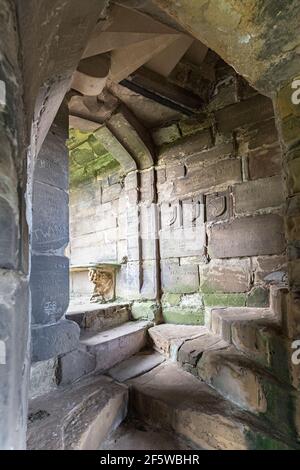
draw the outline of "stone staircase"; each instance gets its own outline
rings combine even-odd
[[[240,308],[220,308],[211,310],[211,321],[209,327],[184,327],[180,325],[159,325],[149,329],[149,334],[152,339],[154,348],[168,358],[178,363],[183,369],[211,387],[230,403],[259,420],[268,429],[280,430],[285,439],[291,440],[295,446],[300,445],[300,427],[297,418],[297,412],[300,408],[300,400],[299,393],[292,387],[291,376],[288,366],[290,362],[289,353],[289,343],[282,331],[281,307],[283,291],[275,288],[272,293],[270,309]]]
[[[117,364],[135,354],[147,345],[147,329],[154,324],[147,321],[133,321],[131,315],[131,305],[127,302],[117,302],[102,304],[91,304],[87,302],[70,307],[66,315],[66,319],[75,321],[79,326],[81,330],[78,349],[59,358],[60,372],[60,383],[66,385],[88,373],[103,373]]]
[[[222,449],[226,450],[253,449],[300,449],[299,420],[297,425],[296,414],[300,407],[298,394],[291,384],[287,353],[288,349],[287,340],[283,333],[281,315],[283,290],[272,291],[272,300],[270,309],[242,308],[216,308],[211,311],[210,325],[206,326],[163,324],[153,326],[148,322],[131,322],[129,305],[123,304],[89,306],[87,310],[68,312],[68,318],[76,321],[82,328],[79,352],[94,357],[94,368],[87,378],[76,379],[72,376],[72,384],[61,387],[50,395],[35,399],[30,407],[29,448],[94,448],[124,450],[146,449],[159,450],[168,448],[181,449]],[[46,440],[40,441],[37,436],[42,434],[45,426]],[[67,411],[60,416],[59,411],[61,407]],[[58,440],[58,428],[63,430]],[[80,368],[80,361],[76,361],[76,368]],[[149,338],[153,348],[149,350]],[[53,399],[57,404],[53,410]],[[78,397],[81,392],[82,402]]]

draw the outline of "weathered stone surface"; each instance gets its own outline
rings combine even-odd
[[[255,282],[262,282],[260,281],[269,282],[279,282],[283,281],[286,276],[287,268],[287,261],[286,256],[271,256],[269,257],[258,257],[255,262]]]
[[[9,268],[14,269],[17,267],[18,251],[18,235],[17,220],[17,216],[15,212],[9,203],[4,197],[0,197],[0,268]],[[0,188],[2,188],[2,183],[0,180]]]
[[[30,397],[31,399],[41,395],[48,393],[56,388],[58,383],[57,370],[58,363],[57,358],[53,358],[46,361],[43,361],[32,364],[30,372]]]
[[[157,146],[160,146],[164,144],[170,143],[180,138],[181,136],[178,126],[176,124],[172,124],[172,125],[154,130],[152,133],[152,135],[154,142]]]
[[[212,123],[212,121],[210,117],[205,113],[204,112],[201,116],[197,116],[197,118],[190,118],[184,119],[179,122],[179,126],[181,133],[183,136],[190,135],[194,134],[204,129],[211,127]]]
[[[68,230],[68,195],[63,191],[47,184],[41,183],[36,181],[34,184],[33,197],[33,217],[32,240],[33,249],[41,253],[64,247],[68,242],[69,237]]]
[[[197,227],[172,229],[160,231],[160,242],[161,258],[182,257],[200,256],[203,255],[206,239],[205,225],[202,223]]]
[[[162,363],[165,359],[162,355],[156,352],[150,351],[143,351],[122,362],[121,364],[115,366],[109,370],[109,374],[111,377],[119,382],[124,382],[128,380],[148,372]]]
[[[174,324],[187,325],[204,325],[204,308],[190,308],[178,306],[173,307],[163,307],[162,312],[163,318],[166,323]]]
[[[33,324],[38,324],[52,323],[60,319],[67,309],[69,301],[69,259],[65,257],[40,255],[41,256],[34,255],[32,258],[32,264],[30,281],[30,285],[32,296],[32,308]]]
[[[200,336],[207,333],[207,329],[202,326],[185,325],[167,324],[167,323],[155,326],[149,329],[149,334],[153,342],[154,349],[168,357],[173,357],[173,352],[176,351],[177,352],[179,347],[186,341]]]
[[[29,297],[27,279],[19,273],[5,269],[0,271],[0,389],[0,429],[5,431],[4,435],[0,432],[0,447],[4,449],[9,449],[13,448],[18,449],[24,448],[24,431],[23,427],[24,411],[26,409],[27,379],[27,373],[30,366],[28,353]],[[11,422],[12,430],[7,424]]]
[[[278,142],[279,138],[274,119],[272,119],[250,126],[244,131],[238,134],[238,140],[240,143],[240,148],[239,153],[243,154],[242,153],[245,146],[251,151],[258,148],[274,144]]]
[[[228,159],[203,167],[189,168],[186,177],[175,182],[175,194],[179,196],[188,194],[199,191],[210,190],[215,186],[228,185],[241,182],[242,178],[241,173],[241,164],[239,160],[232,159]]]
[[[203,150],[209,148],[212,144],[212,140],[210,132],[206,130],[197,133],[192,136],[188,136],[183,138],[179,140],[174,144],[170,144],[162,148],[158,157],[160,163],[181,159],[190,155],[201,152]]]
[[[251,275],[250,260],[245,259],[241,260],[212,260],[209,264],[200,266],[200,290],[207,293],[222,292],[220,293],[233,292],[245,292],[249,290],[251,279]]]
[[[258,307],[263,308],[268,306],[269,304],[269,290],[265,288],[261,287],[256,287],[251,290],[251,291],[248,296],[246,304],[249,307]]]
[[[116,183],[103,190],[102,197],[102,203],[105,203],[118,199],[121,193],[122,189],[121,185],[118,183]]]
[[[236,307],[240,306],[241,307],[246,305],[246,301],[247,297],[245,293],[208,293],[203,295],[203,300],[206,307],[224,306],[225,307],[229,306]]]
[[[86,333],[81,336],[80,340],[81,344],[85,347],[88,352],[96,356],[96,371],[105,371],[109,369],[138,352],[146,346],[147,336],[147,330],[151,323],[147,321],[137,321],[135,322],[129,322],[109,330],[94,334]]]
[[[164,292],[179,293],[192,293],[197,291],[199,287],[199,278],[198,267],[195,265],[187,266],[189,265],[180,266],[174,262],[163,261],[161,265],[162,273],[162,287]]]
[[[189,371],[191,368],[196,367],[198,361],[201,357],[204,351],[216,349],[220,349],[228,347],[228,343],[221,338],[216,335],[214,335],[207,331],[198,338],[186,341],[184,343],[180,348],[178,352],[178,362]]]
[[[179,305],[181,298],[181,294],[168,293],[164,293],[162,296],[161,301],[163,306],[169,307],[172,306]]]
[[[136,320],[140,320],[140,319],[152,321],[156,321],[159,319],[160,313],[160,309],[158,304],[154,302],[150,301],[145,301],[143,302],[133,302],[131,309],[132,317]]]
[[[226,142],[215,146],[207,150],[204,150],[196,154],[187,157],[184,161],[188,168],[189,167],[195,165],[201,162],[212,162],[217,160],[221,160],[227,157],[235,156],[235,151],[234,147],[233,142]]]
[[[67,311],[66,318],[75,322],[79,325],[81,329],[92,331],[100,331],[112,328],[127,322],[130,318],[130,309],[129,304],[123,303],[121,302],[101,304],[92,304],[87,302],[78,304],[73,302]]]
[[[275,177],[256,180],[243,183],[234,187],[235,203],[235,211],[237,214],[250,213],[262,209],[277,207],[284,203],[284,195],[283,182],[281,176],[273,176]]]
[[[208,247],[211,258],[225,258],[247,256],[252,256],[272,254],[278,254],[284,251],[285,246],[285,242],[283,221],[281,217],[277,215],[264,215],[264,216],[240,218],[227,223],[218,224],[209,228],[209,243]]]
[[[58,127],[58,125],[53,124],[44,142],[35,164],[34,175],[34,180],[57,187],[61,189],[68,190],[69,183],[68,172],[69,160],[67,147],[65,143],[68,136],[68,123],[66,123],[66,128]]]
[[[134,379],[129,382],[132,388],[133,408],[136,415],[143,417],[143,421],[169,429],[174,433],[178,433],[193,443],[196,448],[232,450],[243,449],[285,449],[290,447],[283,443],[269,431],[263,430],[255,420],[250,421],[248,416],[225,400],[216,392],[199,380],[176,365],[169,362],[165,362],[150,372]]]
[[[216,112],[215,114],[219,131],[223,133],[229,132],[244,125],[264,120],[273,117],[273,108],[272,101],[268,98],[261,95],[256,95],[242,102],[234,104]]]
[[[43,361],[68,352],[74,349],[78,346],[80,329],[77,324],[71,321],[66,320],[62,320],[56,323],[48,325],[40,325],[32,327],[32,362]]]
[[[31,401],[29,412],[28,435],[28,448],[32,450],[97,450],[108,434],[120,424],[126,416],[127,410],[128,392],[125,386],[113,382],[110,378],[101,376],[88,378],[70,387],[64,387]]]
[[[57,380],[60,385],[65,385],[69,384],[73,382],[79,378],[90,373],[95,369],[96,365],[96,358],[91,354],[81,349],[77,349],[59,357],[58,361],[57,374]]]
[[[249,172],[250,178],[254,180],[254,179],[270,177],[276,175],[280,175],[282,171],[282,152],[280,146],[274,146],[276,147],[258,149],[249,153]]]

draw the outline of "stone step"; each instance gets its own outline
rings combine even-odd
[[[241,308],[220,308],[211,310],[211,332],[221,337],[227,342],[234,345],[236,349],[242,352],[247,356],[267,368],[282,380],[290,384],[291,380],[288,364],[291,355],[290,346],[290,341],[282,335],[281,326],[278,322],[276,317],[269,309]]]
[[[165,356],[165,357],[170,358],[176,361],[177,359],[177,353],[179,348],[186,340],[196,338],[201,336],[207,334],[208,331],[206,327],[202,326],[185,325],[173,324],[169,324],[165,323],[153,327],[148,330],[151,339],[153,344],[153,348],[157,351]]]
[[[232,346],[228,346],[227,348],[206,350],[202,354],[196,366],[196,373],[197,377],[204,381],[215,389],[227,399],[241,408],[247,410],[260,416],[272,427],[281,429],[282,432],[294,439],[300,439],[300,425],[299,420],[296,416],[297,412],[300,408],[300,398],[298,393],[289,385],[281,381],[267,370],[238,351]]]
[[[101,372],[109,370],[109,369],[135,354],[145,347],[147,343],[147,331],[150,326],[152,326],[152,323],[147,321],[130,321],[111,329],[97,333],[85,331],[82,332],[80,339],[81,345],[85,347],[86,351],[92,354],[96,357],[96,370]]]
[[[171,432],[189,441],[198,449],[240,450],[245,449],[278,449],[297,448],[297,444],[293,440],[284,440],[280,427],[271,430],[261,420],[235,406],[210,387],[182,369],[171,361],[165,361],[164,363],[143,375],[127,382],[130,387],[131,414],[156,428]]]
[[[152,350],[145,350],[147,351],[142,351],[117,365],[108,371],[108,374],[114,379],[120,382],[124,382],[131,379],[148,372],[162,363],[166,359],[160,354]]]
[[[71,304],[66,314],[66,318],[77,323],[81,329],[97,332],[106,330],[120,325],[125,323],[131,319],[130,303],[110,303],[102,304],[86,302],[82,304]]]
[[[113,432],[111,434],[105,442],[101,445],[99,450],[117,451],[122,450],[151,450],[155,451],[160,450],[194,450],[191,445],[172,433],[159,429],[153,428],[150,426],[137,420],[129,420],[124,422]]]
[[[35,399],[31,401],[29,408],[28,433],[28,449],[37,450],[97,450],[111,432],[115,430],[127,415],[128,397],[128,390],[126,386],[115,383],[112,379],[102,376],[94,376],[68,387],[64,387]]]

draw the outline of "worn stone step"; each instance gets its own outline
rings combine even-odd
[[[260,449],[279,449],[296,448],[297,444],[293,441],[284,438],[279,428],[270,430],[261,420],[235,406],[210,387],[182,369],[171,361],[167,361],[148,373],[127,382],[130,386],[130,393],[131,413],[143,421],[166,431],[170,431],[193,443],[196,448],[225,450]]]
[[[281,429],[285,434],[290,436],[295,439],[300,439],[300,424],[296,414],[300,408],[300,398],[298,393],[290,386],[281,381],[267,370],[238,351],[232,346],[222,349],[213,349],[204,351],[199,360],[196,367],[197,371],[197,376],[215,389],[227,399],[243,409],[264,417],[264,420],[269,423],[269,426]]]
[[[152,326],[152,323],[147,321],[130,321],[111,329],[97,333],[84,331],[81,335],[80,340],[81,345],[84,346],[87,351],[96,357],[96,371],[106,371],[119,363],[135,354],[145,347],[147,343],[147,331],[150,326]]]
[[[191,445],[172,433],[164,431],[165,430],[155,428],[137,420],[131,420],[123,422],[115,431],[114,430],[105,442],[101,445],[99,450],[117,451],[122,450],[131,450],[135,451],[140,450],[151,450],[155,451],[160,450],[190,450],[194,449]]]
[[[161,364],[166,359],[160,354],[152,350],[145,350],[147,351],[142,351],[117,365],[110,369],[108,373],[112,378],[120,382],[124,382],[128,380],[143,374],[151,370]]]
[[[87,302],[82,304],[71,304],[66,314],[66,319],[72,320],[78,324],[80,328],[89,331],[93,331],[97,332],[106,330],[125,323],[130,320],[131,317],[130,304],[125,302],[119,303],[112,303],[100,304]]]
[[[211,333],[208,331],[199,337],[190,340],[186,340],[178,350],[177,360],[181,366],[187,371],[197,375],[196,367],[202,355],[205,351],[212,350],[220,350],[229,346],[228,342],[227,342],[218,336]]]
[[[278,322],[276,317],[269,309],[241,308],[225,308],[211,310],[211,329],[214,334],[221,336],[224,340],[233,345],[251,359],[255,360],[275,374],[282,380],[288,383],[291,382],[291,373],[288,366],[291,357],[290,345],[290,341],[282,335],[281,326]]]
[[[187,340],[197,338],[208,333],[207,327],[201,326],[172,324],[164,324],[158,325],[149,329],[149,334],[152,341],[154,349],[165,356],[172,359],[176,361],[177,359],[177,354],[178,350],[183,343]]]
[[[94,376],[68,387],[64,387],[35,399],[31,401],[29,408],[28,431],[28,449],[37,450],[97,450],[111,432],[116,429],[127,415],[128,397],[128,388],[122,384],[117,384],[110,378],[102,376]]]

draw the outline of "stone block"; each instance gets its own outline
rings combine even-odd
[[[239,260],[211,260],[211,262],[206,265],[200,266],[200,290],[207,293],[224,292],[222,293],[233,292],[231,293],[246,292],[249,290],[251,279],[251,274],[250,259],[241,259]]]
[[[276,256],[260,257],[256,258],[254,262],[255,273],[255,277],[254,279],[255,283],[260,282],[282,282],[286,276],[287,268],[287,260],[286,256],[282,256],[274,255]]]
[[[132,314],[132,317],[136,320],[147,320],[156,322],[159,320],[160,314],[160,308],[158,304],[154,302],[150,301],[146,301],[142,302],[133,302],[131,310]]]
[[[249,160],[249,175],[251,179],[265,178],[281,174],[282,170],[282,152],[280,146],[276,146],[269,148],[264,148],[249,152],[248,156]]]
[[[161,146],[161,145],[170,143],[180,138],[181,136],[179,129],[176,123],[168,126],[157,129],[152,132],[152,137],[154,142],[156,146]]]
[[[192,135],[196,133],[205,129],[207,129],[212,126],[212,121],[210,117],[205,113],[204,112],[201,116],[197,116],[197,118],[190,118],[184,119],[179,122],[179,126],[181,133],[183,136]]]
[[[164,292],[177,293],[192,293],[196,292],[199,288],[199,278],[198,267],[194,265],[187,266],[189,265],[180,266],[174,262],[162,261],[161,265],[162,273],[162,287]]]
[[[204,309],[188,308],[183,308],[179,306],[173,307],[162,307],[162,313],[164,321],[169,324],[192,325],[204,325]]]
[[[142,298],[147,299],[154,299],[157,297],[158,289],[157,282],[158,272],[157,261],[153,260],[148,261],[143,261],[142,266],[142,282],[141,289],[140,293]]]
[[[223,185],[228,185],[238,183],[242,181],[241,166],[241,161],[234,159],[227,159],[219,162],[210,164],[209,166],[201,167],[190,167],[185,178],[180,179],[175,182],[175,186],[174,193],[178,196],[185,195],[200,191],[210,190],[214,187]]]
[[[244,307],[246,304],[247,295],[243,293],[211,293],[209,294],[203,294],[203,300],[206,307],[214,307],[218,306],[223,307]]]
[[[83,376],[90,373],[95,369],[96,365],[96,360],[95,356],[83,350],[77,349],[59,357],[58,362],[58,367],[57,376],[59,385],[66,385],[71,383]]]
[[[0,196],[0,267],[8,269],[16,269],[18,261],[18,227],[17,225],[18,221],[15,209],[14,209],[6,199]],[[0,187],[2,190],[2,181],[0,181]]]
[[[40,255],[41,256],[33,255],[30,281],[30,285],[32,296],[32,324],[39,324],[52,323],[60,319],[68,308],[69,300],[69,259],[65,257]]]
[[[46,138],[38,155],[34,170],[34,180],[57,187],[64,190],[68,190],[69,184],[69,176],[68,172],[69,164],[69,160],[68,149],[65,143],[68,136],[68,131],[61,128],[57,129],[57,126],[53,125]]]
[[[158,156],[158,160],[161,164],[163,162],[174,161],[179,160],[199,152],[212,146],[212,139],[211,134],[209,130],[205,130],[195,134],[191,136],[187,136],[177,141],[173,145],[171,144],[167,145],[162,148]]]
[[[186,170],[185,166],[182,164],[178,162],[176,165],[167,165],[166,170],[166,176],[167,180],[172,180],[177,178],[181,178],[185,176]]]
[[[198,226],[189,228],[180,228],[173,230],[160,230],[160,250],[161,258],[187,257],[196,256],[201,256],[203,255],[206,243],[206,235],[205,226],[204,223]]]
[[[222,160],[229,157],[233,157],[235,154],[235,150],[233,142],[223,142],[207,150],[204,150],[200,152],[187,157],[184,162],[187,167],[190,167],[198,164],[202,162],[213,162],[217,160]]]
[[[245,125],[265,120],[274,116],[274,112],[271,99],[261,95],[256,95],[246,100],[229,106],[216,112],[215,115],[219,132],[224,133],[230,132]]]
[[[285,248],[285,241],[283,219],[278,215],[263,215],[263,216],[239,218],[227,223],[223,223],[217,224],[209,228],[209,236],[208,249],[209,253],[212,258],[225,258],[274,254],[281,254]]]
[[[249,151],[262,147],[274,144],[278,142],[279,138],[274,119],[272,119],[253,125],[249,127],[243,132],[238,134],[238,141],[241,148],[238,153],[246,146]]]
[[[56,389],[58,384],[57,371],[58,363],[57,358],[53,358],[46,361],[43,361],[32,364],[30,372],[30,398],[32,399],[50,392]]]
[[[32,239],[32,246],[34,251],[41,253],[62,248],[67,245],[69,238],[69,231],[68,226],[69,222],[68,205],[68,197],[67,193],[50,185],[35,181],[33,191],[33,216]]]
[[[162,296],[161,301],[163,306],[168,307],[179,305],[181,298],[181,294],[168,293],[164,293]]]
[[[154,202],[155,195],[154,186],[154,171],[155,170],[151,169],[140,173],[140,199],[142,202],[146,202],[150,203]]]
[[[129,262],[121,266],[120,270],[117,274],[116,287],[116,293],[117,297],[126,298],[135,298],[139,297],[140,293],[141,281],[141,269],[139,261],[132,261],[134,262]]]
[[[246,303],[247,307],[255,307],[264,308],[269,306],[269,289],[262,287],[254,287],[248,295]]]
[[[68,352],[78,347],[80,330],[77,324],[71,321],[66,320],[62,320],[58,322],[48,325],[43,325],[33,326],[31,331],[32,335],[32,362],[44,361],[57,356]]]
[[[284,200],[284,191],[282,178],[279,176],[275,176],[270,178],[260,179],[243,183],[234,187],[235,207],[235,212],[238,214],[250,213],[262,209],[277,207],[283,204]]]
[[[104,189],[102,193],[102,203],[106,203],[112,201],[113,201],[119,198],[121,193],[122,189],[121,185],[118,183],[116,183]]]

